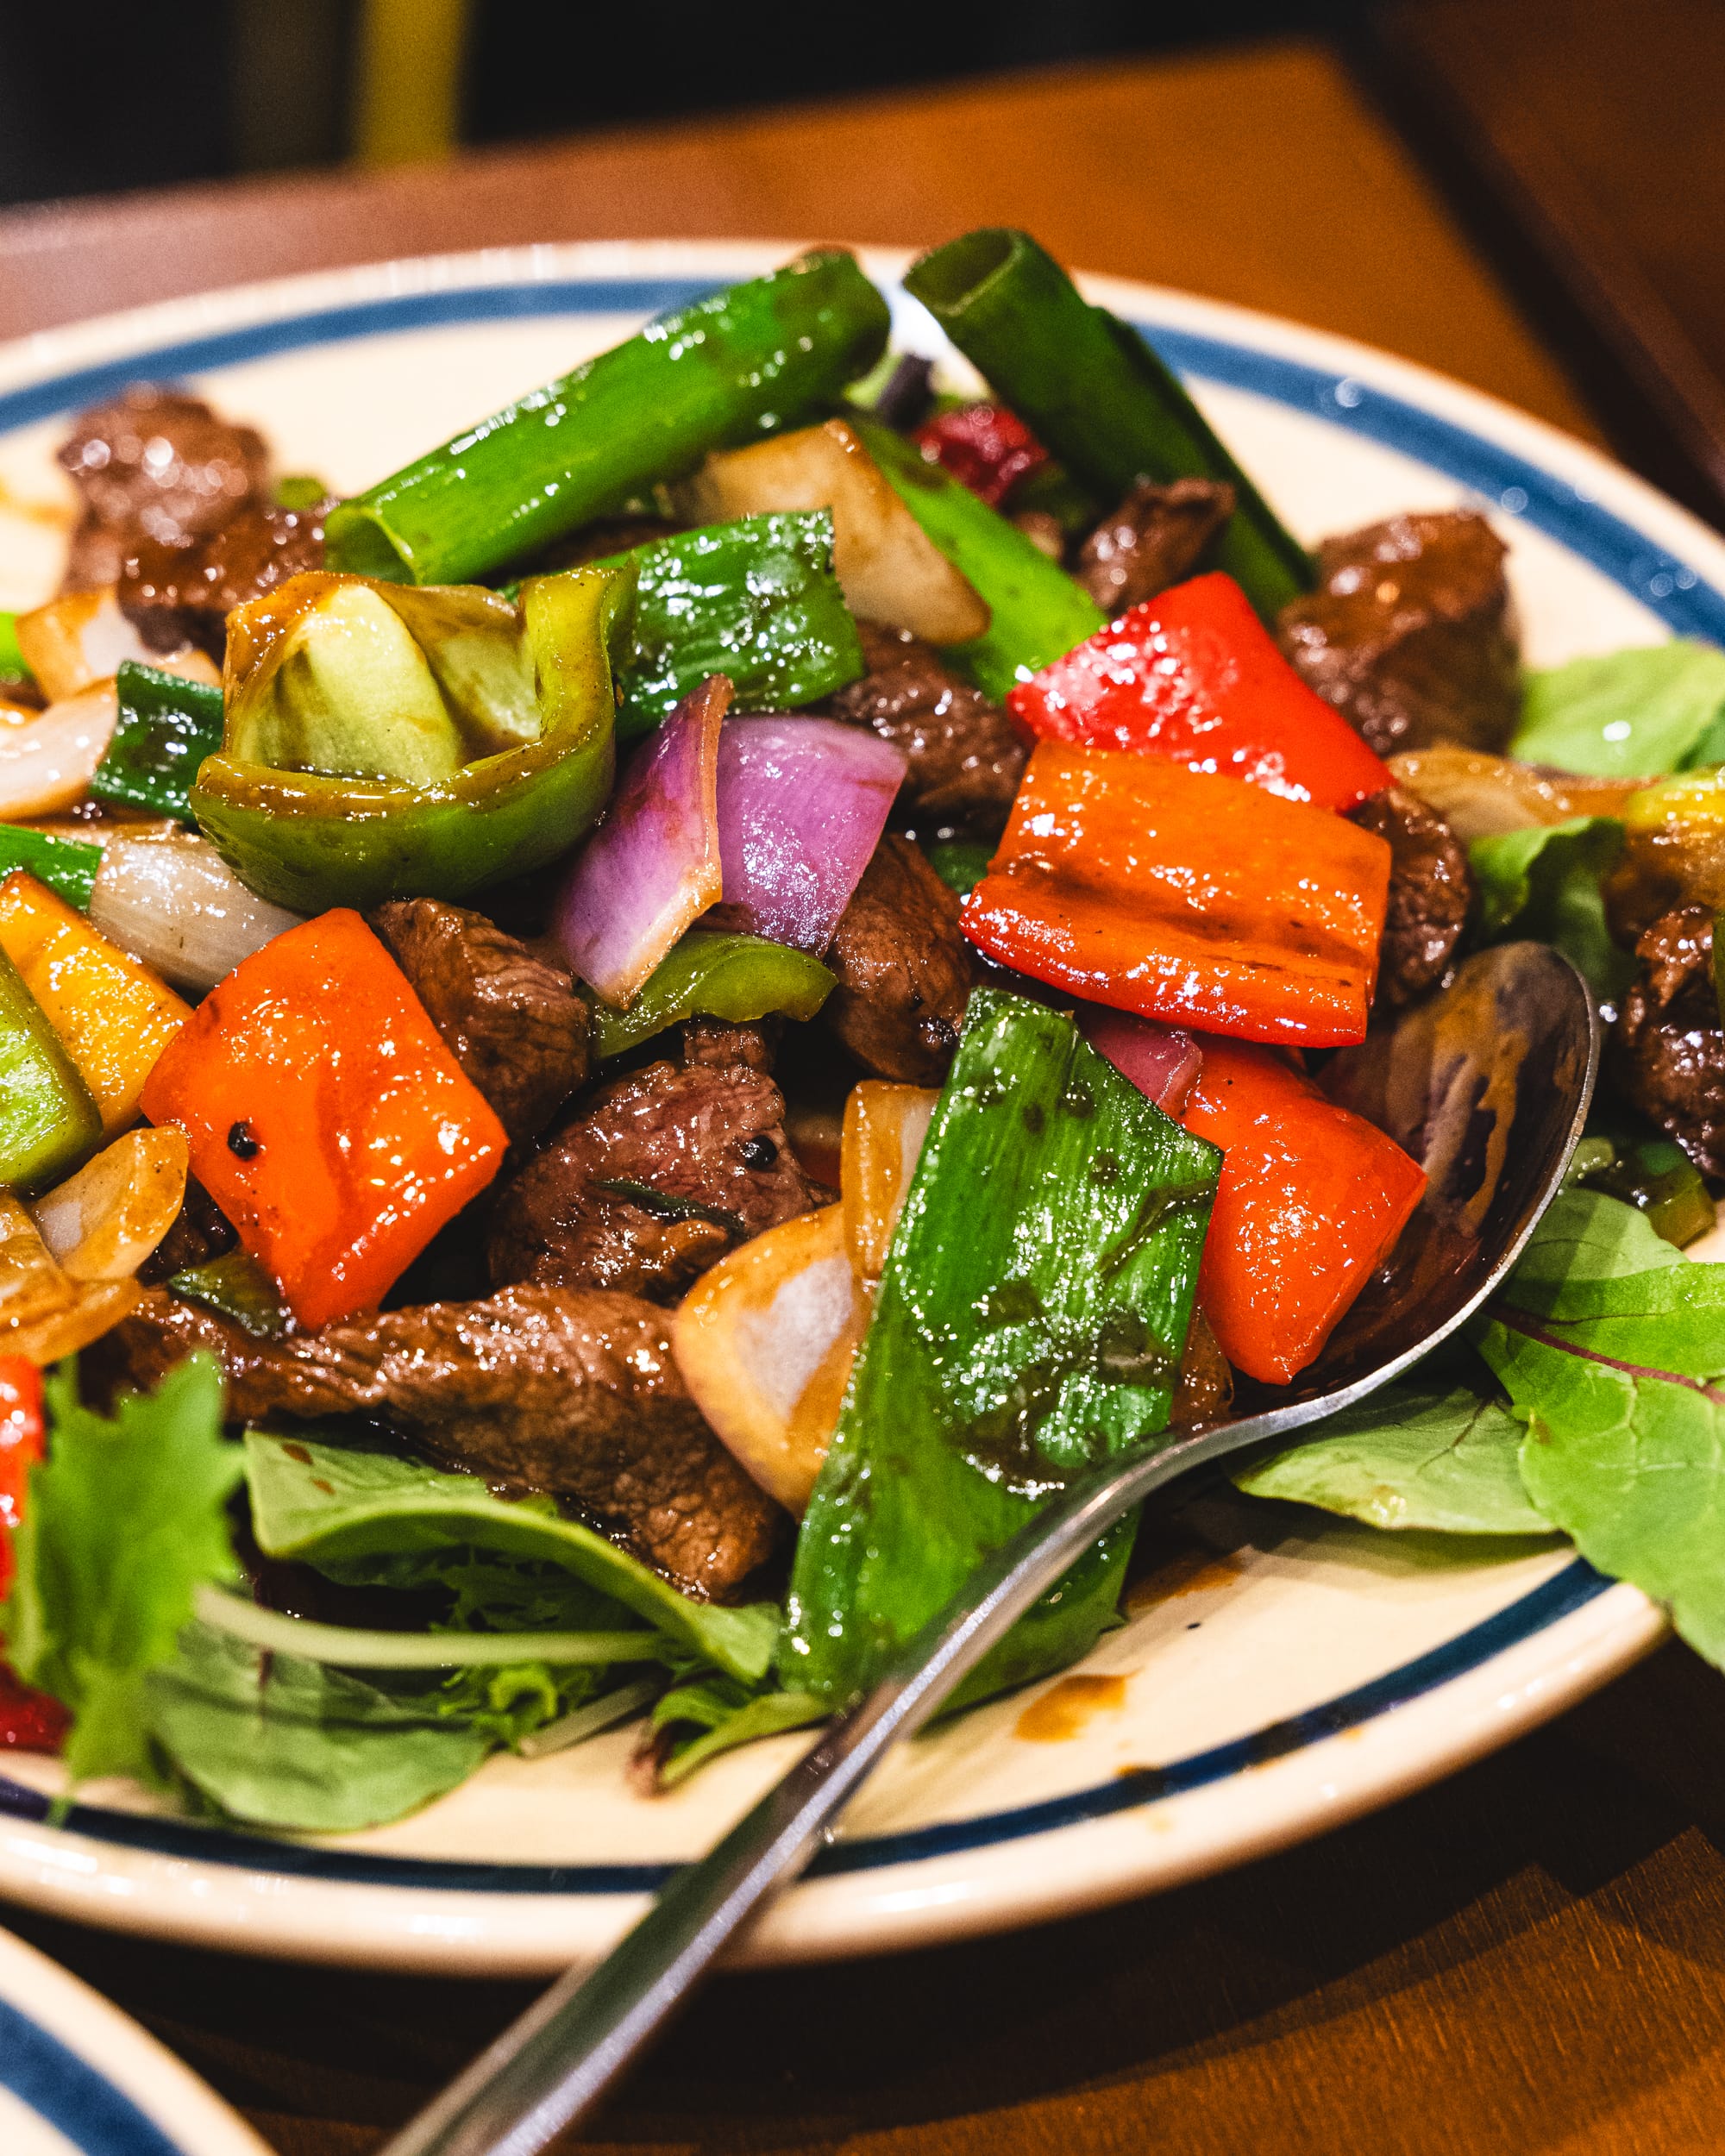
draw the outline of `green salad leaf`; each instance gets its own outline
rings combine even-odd
[[[383,1689],[351,1673],[279,1653],[267,1654],[197,1622],[185,1626],[176,1658],[147,1681],[149,1727],[182,1777],[208,1804],[243,1824],[309,1832],[350,1831],[388,1822],[417,1808],[467,1779],[493,1747],[497,1736],[483,1718],[442,1711],[434,1689],[425,1699]]]
[[[1725,1390],[1716,1382],[1725,1374],[1725,1265],[1685,1263],[1634,1208],[1599,1194],[1574,1189],[1561,1195],[1480,1330],[1477,1344],[1527,1426],[1520,1458],[1529,1499],[1601,1571],[1633,1583],[1669,1609],[1677,1631],[1712,1662],[1725,1662]]]
[[[1384,1529],[1422,1529],[1467,1535],[1549,1534],[1550,1524],[1527,1497],[1518,1461],[1526,1428],[1485,1386],[1416,1379],[1388,1388],[1323,1422],[1314,1435],[1235,1471],[1233,1480],[1246,1494],[1310,1505]]]
[[[667,1789],[685,1780],[713,1758],[752,1741],[807,1727],[828,1718],[831,1705],[812,1693],[743,1684],[733,1677],[711,1674],[673,1687],[656,1702],[649,1720],[656,1787]]]
[[[79,1404],[74,1364],[62,1364],[46,1382],[48,1457],[33,1468],[22,1520],[12,1533],[16,1571],[0,1621],[9,1661],[24,1680],[59,1699],[74,1716],[64,1753],[74,1780],[104,1773],[150,1773],[146,1679],[172,1658],[199,1586],[236,1576],[225,1506],[242,1471],[239,1449],[222,1438],[223,1380],[214,1361],[200,1354],[170,1371],[153,1393],[121,1394],[110,1419]]]
[[[662,1632],[680,1650],[745,1679],[760,1678],[771,1663],[780,1613],[768,1603],[732,1608],[693,1601],[622,1549],[580,1523],[564,1518],[549,1497],[499,1498],[476,1476],[440,1470],[392,1452],[334,1442],[307,1424],[290,1432],[254,1428],[245,1435],[245,1469],[256,1540],[267,1557],[298,1559],[336,1577],[376,1576],[354,1570],[383,1558],[412,1557],[459,1549],[559,1569]]]
[[[1601,997],[1621,993],[1634,971],[1633,961],[1616,946],[1607,926],[1601,882],[1623,848],[1623,825],[1614,818],[1579,817],[1553,826],[1534,826],[1477,838],[1468,849],[1478,893],[1477,931],[1488,943],[1509,937],[1531,937],[1552,944],[1570,958]]]
[[[1528,674],[1521,726],[1510,751],[1516,758],[1584,774],[1608,778],[1650,778],[1725,759],[1725,652],[1697,640],[1678,638],[1659,645],[1578,659],[1561,667]]]

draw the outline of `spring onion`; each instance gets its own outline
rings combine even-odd
[[[71,904],[87,912],[93,887],[103,860],[103,845],[9,824],[0,826],[0,876],[22,868]]]
[[[1070,1018],[998,990],[977,990],[901,1213],[838,1422],[797,1547],[781,1667],[786,1683],[837,1702],[865,1685],[895,1645],[909,1639],[1067,1477],[1163,1428],[1186,1334],[1220,1154],[1170,1120],[1080,1038]],[[966,1699],[1071,1661],[1112,1614],[1132,1535],[1129,1526],[1100,1544],[998,1648],[963,1690]]]
[[[112,737],[90,781],[90,791],[101,799],[191,823],[190,789],[202,760],[223,746],[223,703],[222,690],[130,661],[121,665],[116,680],[119,714]]]
[[[984,228],[921,257],[905,278],[906,287],[931,310],[952,340],[1050,451],[1079,479],[1112,502],[1120,500],[1137,480],[1202,477],[1232,483],[1239,505],[1216,550],[1216,565],[1233,576],[1267,620],[1313,582],[1308,558],[1239,467],[1171,371],[1131,326],[1084,300],[1064,271],[1026,234]]]
[[[1104,626],[1104,617],[1081,587],[1017,528],[941,467],[925,460],[913,446],[888,428],[857,418],[853,428],[932,541],[973,586],[990,610],[990,626],[982,637],[946,649],[944,656],[996,699]]]
[[[879,356],[889,328],[887,304],[847,252],[811,253],[765,277],[731,287],[662,317],[627,341],[480,423],[330,513],[326,525],[329,566],[393,580],[430,584],[469,581],[694,467],[709,450],[764,436],[833,398]]]

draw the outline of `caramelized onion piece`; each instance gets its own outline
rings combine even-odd
[[[130,1280],[160,1243],[179,1212],[185,1196],[190,1152],[184,1132],[171,1125],[135,1129],[124,1134],[66,1181],[34,1203],[29,1209],[48,1251],[70,1280],[86,1282]]]

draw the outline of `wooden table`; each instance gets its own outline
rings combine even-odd
[[[1151,1902],[1010,1938],[869,1965],[730,1978],[712,1988],[616,2100],[592,2145],[640,2156],[1127,2156],[1229,2152],[1667,2151],[1717,2146],[1725,2103],[1725,1702],[1718,1678],[1673,1646],[1553,1727],[1426,1794],[1310,1846]],[[1294,45],[623,135],[399,176],[199,191],[0,219],[0,333],[235,279],[404,251],[542,238],[687,233],[926,242],[983,221],[1025,223],[1069,260],[1279,310],[1409,354],[1585,433],[1593,430],[1562,374],[1454,231],[1406,158],[1323,51]],[[361,2156],[524,2002],[524,1989],[268,1966],[93,1934],[22,1915],[6,1919],[142,2018],[248,2114],[284,2156]]]

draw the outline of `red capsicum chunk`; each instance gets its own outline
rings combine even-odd
[[[30,1467],[42,1458],[44,1451],[43,1402],[40,1372],[28,1359],[20,1355],[0,1356],[0,1597],[9,1589],[13,1567],[11,1534],[23,1514]]]
[[[1314,1360],[1380,1261],[1388,1255],[1426,1190],[1425,1171],[1391,1139],[1362,1118],[1326,1098],[1313,1082],[1268,1050],[1214,1037],[1201,1043],[1204,1063],[1181,1119],[1188,1129],[1222,1148],[1225,1156],[1201,1269],[1198,1300],[1225,1354],[1236,1367],[1264,1382],[1286,1383]]]
[[[1169,758],[1197,771],[1226,774],[1320,808],[1345,812],[1389,786],[1390,773],[1342,717],[1304,683],[1280,652],[1236,582],[1218,572],[1200,576],[1139,605],[1009,693],[1007,702],[1019,721],[1036,736]]]
[[[272,1275],[298,1324],[310,1329],[373,1307],[440,1228],[493,1179],[508,1142],[496,1114],[461,1069],[400,970],[356,912],[337,908],[281,935],[245,961],[210,993],[159,1060],[144,1090],[142,1108],[152,1122],[177,1124],[188,1136],[191,1169],[233,1223],[243,1246]]]
[[[935,416],[914,432],[913,439],[926,460],[938,463],[991,506],[998,507],[1015,485],[1047,461],[1048,453],[1013,412],[1006,407],[986,402],[951,408]]]
[[[0,1599],[8,1592],[14,1568],[10,1536],[22,1516],[31,1466],[44,1457],[45,1433],[41,1374],[26,1357],[0,1356]],[[51,1752],[58,1749],[69,1725],[69,1714],[58,1701],[28,1686],[0,1659],[0,1748]]]
[[[998,962],[1079,997],[1162,1021],[1249,1039],[1303,1046],[1342,1045],[1364,1037],[1387,903],[1390,856],[1388,843],[1323,810],[1151,757],[1100,751],[1045,740],[1032,752],[1000,846],[961,916],[965,935]]]

